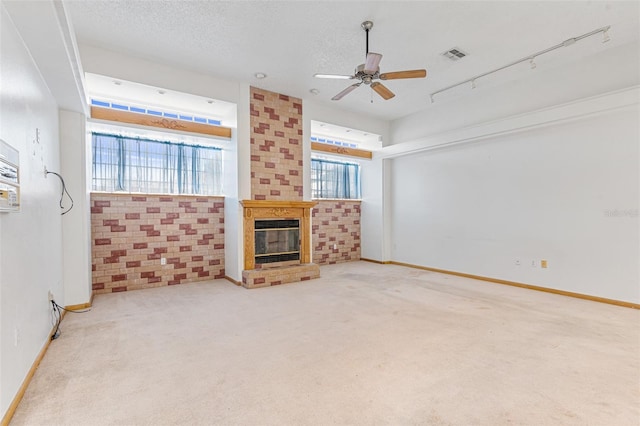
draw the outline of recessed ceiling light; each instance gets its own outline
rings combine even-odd
[[[162,90],[158,90],[158,93],[161,95],[163,95],[167,92],[163,90]]]
[[[346,132],[349,133],[353,130],[350,129],[346,129]]]
[[[113,82],[114,84],[119,86],[120,84],[121,86],[122,82],[115,80]]]
[[[320,127],[324,127],[327,125],[324,123],[320,123],[319,125]]]
[[[255,73],[255,77],[258,79],[263,79],[267,77],[268,76],[264,73],[258,72],[259,73]]]
[[[207,100],[208,105],[209,104],[212,104],[216,102],[213,100]]]
[[[321,92],[317,89],[315,88],[311,88],[313,89],[310,89],[310,93],[312,93],[313,95],[317,95]]]

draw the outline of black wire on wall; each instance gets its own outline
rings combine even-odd
[[[73,208],[74,204],[74,202],[71,196],[68,191],[67,191],[65,182],[62,176],[58,173],[45,170],[45,174],[47,175],[52,174],[56,176],[60,179],[62,186],[61,194],[59,203],[60,207],[60,208],[64,210],[61,214],[61,215],[65,215],[67,213]],[[65,207],[63,205],[63,201],[65,192],[71,202],[71,204],[69,208],[65,210],[64,211]]]

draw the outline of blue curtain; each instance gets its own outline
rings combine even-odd
[[[360,199],[360,170],[358,164],[320,159],[311,159],[311,172],[312,198]]]
[[[97,191],[115,192],[119,191],[149,193],[220,195],[222,191],[222,150],[216,147],[200,146],[119,136],[107,134],[92,133],[93,163],[92,188]]]

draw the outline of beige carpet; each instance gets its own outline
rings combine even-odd
[[[12,425],[417,425],[638,425],[640,421],[640,311],[620,307],[390,265],[358,262],[321,267],[322,279],[249,291],[220,281],[97,296],[90,314],[66,314],[60,338],[52,343],[13,419]]]

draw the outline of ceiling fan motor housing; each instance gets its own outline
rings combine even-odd
[[[379,67],[377,67],[374,73],[368,72],[365,71],[365,64],[361,64],[355,69],[354,76],[355,78],[360,80],[367,85],[371,83],[375,79],[379,78]]]

